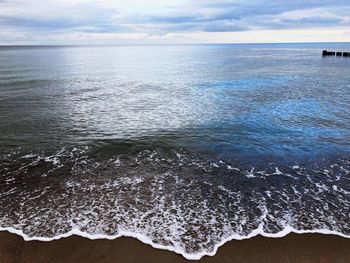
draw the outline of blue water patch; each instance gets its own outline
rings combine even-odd
[[[350,126],[345,120],[349,118],[349,107],[344,107],[348,99],[349,92],[343,94],[335,90],[342,90],[344,83],[340,81],[338,87],[329,89],[330,81],[322,76],[317,80],[312,74],[305,76],[287,73],[286,76],[251,77],[242,79],[235,79],[200,83],[196,87],[209,93],[220,118],[208,124],[209,133],[215,134],[217,141],[208,140],[207,148],[222,156],[239,156],[243,159],[253,160],[271,158],[278,158],[286,160],[324,158],[325,156],[349,152]],[[205,148],[203,140],[200,145]],[[337,100],[334,96],[340,96]]]

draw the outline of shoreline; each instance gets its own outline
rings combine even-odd
[[[75,235],[51,241],[24,241],[23,237],[6,231],[0,231],[0,262],[4,263],[11,262],[43,262],[47,263],[62,262],[134,262],[148,262],[152,263],[163,262],[233,262],[248,262],[267,262],[271,263],[296,262],[318,262],[322,263],[331,262],[350,262],[350,239],[334,235],[320,234],[301,234],[291,233],[284,237],[278,238],[271,238],[260,236],[262,235],[243,240],[235,240],[229,241],[219,248],[217,252],[214,256],[205,256],[198,260],[187,260],[182,256],[170,251],[155,248],[131,237],[121,237],[113,240],[103,239],[97,239],[93,240]]]
[[[47,242],[56,241],[75,236],[90,240],[108,240],[112,241],[121,238],[132,238],[142,243],[142,244],[151,246],[153,249],[169,251],[177,254],[189,261],[198,261],[205,257],[212,257],[216,255],[218,250],[227,243],[233,241],[237,241],[248,240],[252,238],[258,237],[278,239],[283,238],[291,234],[301,235],[302,234],[314,234],[336,236],[350,240],[350,237],[340,232],[333,231],[326,229],[302,230],[297,230],[287,225],[282,231],[275,233],[266,233],[259,227],[246,236],[235,235],[223,240],[215,245],[214,250],[210,252],[201,252],[197,254],[189,254],[182,250],[176,249],[176,247],[170,246],[166,246],[155,243],[148,237],[141,234],[137,234],[132,232],[122,232],[117,235],[110,235],[97,234],[93,235],[79,230],[80,229],[74,229],[68,232],[50,238],[48,237],[38,237],[36,236],[30,237],[24,234],[22,230],[18,230],[11,227],[1,228],[0,226],[0,233],[5,232],[20,236],[25,241],[32,241]]]

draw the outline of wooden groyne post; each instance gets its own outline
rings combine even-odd
[[[324,51],[323,49],[322,56],[337,56],[350,57],[350,52],[336,52],[325,50]]]

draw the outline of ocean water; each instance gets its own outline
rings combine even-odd
[[[300,233],[313,232],[350,236],[350,58],[320,56],[322,49],[350,51],[350,44],[317,44],[127,46],[103,47],[56,46],[46,47],[0,47],[0,229],[18,233],[27,239],[50,240],[73,234],[94,238],[116,238],[120,236],[132,236],[156,247],[174,251],[189,259],[197,259],[205,255],[213,255],[219,246],[231,239],[245,239],[259,234],[271,237],[280,237],[292,231]]]

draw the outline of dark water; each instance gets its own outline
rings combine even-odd
[[[77,233],[91,237],[110,237],[129,234],[159,247],[175,250],[188,258],[214,253],[217,246],[227,239],[249,237],[256,234],[279,236],[289,230],[330,232],[350,237],[350,58],[321,57],[321,49],[350,50],[350,44],[299,44],[295,45],[222,45],[166,46],[76,47],[0,47],[0,228],[21,231],[28,238],[42,239],[53,238],[68,233]]]

